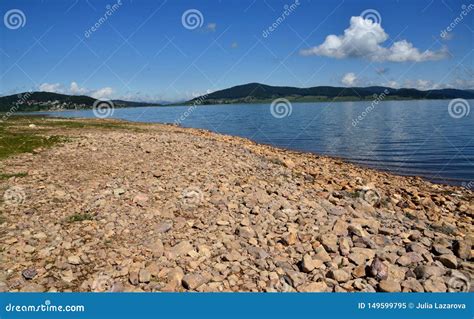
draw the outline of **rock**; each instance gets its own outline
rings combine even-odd
[[[115,196],[119,196],[125,193],[125,190],[122,188],[117,188],[113,190],[113,192]]]
[[[26,245],[23,247],[23,251],[26,253],[32,253],[36,250],[35,247],[34,247],[30,245]]]
[[[22,287],[20,291],[23,292],[45,292],[46,290],[44,286],[34,283],[28,283],[28,284]]]
[[[139,282],[143,283],[147,283],[150,282],[151,278],[151,276],[150,272],[146,269],[141,269],[139,273]]]
[[[347,236],[348,232],[348,224],[344,221],[340,219],[338,219],[334,224],[332,231],[334,235],[339,236]]]
[[[332,234],[326,234],[320,237],[320,241],[323,246],[326,250],[326,251],[331,253],[332,252],[334,253],[338,251],[338,238],[336,235]]]
[[[169,252],[168,257],[169,258],[173,259],[186,254],[193,250],[193,246],[187,241],[183,241],[173,247],[171,249]]]
[[[164,247],[162,242],[160,239],[156,239],[149,247],[152,252],[153,256],[153,257],[158,258],[162,256],[164,252]]]
[[[388,277],[389,272],[388,270],[388,266],[382,262],[382,260],[377,257],[375,257],[372,262],[370,266],[370,274],[375,278],[380,281],[381,280],[386,280]]]
[[[306,279],[304,274],[296,271],[291,270],[287,270],[285,276],[283,276],[284,281],[288,283],[290,285],[295,288],[305,283]]]
[[[32,128],[36,128],[36,125],[34,124],[29,124],[29,126],[27,127]]]
[[[238,227],[236,231],[236,234],[243,238],[249,239],[254,237],[256,236],[256,232],[250,227],[244,226],[240,227]]]
[[[408,279],[402,282],[401,285],[404,291],[405,291],[407,288],[409,292],[424,292],[424,289],[421,283],[419,282],[414,278],[408,278]]]
[[[22,275],[25,279],[29,280],[34,278],[37,274],[37,273],[36,269],[32,268],[29,268],[22,271]]]
[[[72,270],[65,270],[61,275],[61,279],[68,283],[70,283],[76,279],[76,278],[73,273]]]
[[[348,229],[349,233],[360,237],[367,237],[368,235],[368,233],[364,230],[363,229],[361,225],[357,224],[350,224],[348,227]]]
[[[72,256],[68,256],[67,261],[68,259],[68,263],[73,265],[77,265],[81,264],[81,260],[79,256],[75,255],[70,255]]]
[[[457,257],[461,258],[462,259],[467,260],[471,258],[471,244],[466,240],[458,240],[454,242],[453,247],[453,251]]]
[[[136,271],[130,271],[129,274],[129,282],[133,285],[138,285],[140,281],[139,280],[139,273]]]
[[[316,254],[315,254],[314,258],[320,260],[323,262],[327,262],[331,261],[331,258],[324,248],[323,246],[319,246],[314,249]]]
[[[296,243],[297,239],[297,234],[294,232],[286,232],[288,233],[284,233],[282,237],[282,242],[286,245],[288,246],[293,245]]]
[[[324,262],[318,259],[313,259],[309,254],[305,254],[301,263],[301,270],[304,272],[308,273],[312,272],[315,268],[320,268],[322,265],[323,263]]]
[[[397,263],[402,266],[406,266],[423,261],[423,257],[422,257],[417,253],[413,252],[409,252],[405,254],[397,259]]]
[[[182,282],[184,288],[191,290],[193,290],[206,283],[207,281],[205,277],[199,274],[188,274],[183,277]]]
[[[440,277],[432,277],[424,282],[423,285],[424,288],[426,292],[446,292],[447,288],[445,284],[443,279]]]
[[[340,238],[339,241],[339,249],[340,253],[342,256],[346,256],[350,254],[351,245],[350,244],[350,240],[347,238]]]
[[[420,265],[415,268],[414,271],[415,274],[417,279],[426,279],[434,276],[435,277],[439,277],[443,276],[446,272],[446,270],[442,268],[436,266]]]
[[[147,195],[143,193],[140,193],[134,196],[136,197],[133,198],[133,202],[136,204],[140,206],[145,206],[149,199],[148,195]]]
[[[361,265],[356,267],[355,267],[352,272],[353,277],[358,278],[365,277],[366,275],[366,267],[365,265]]]
[[[451,270],[448,274],[449,278],[448,282],[448,291],[451,292],[469,292],[470,286],[471,283],[469,278],[459,271],[455,270]]]
[[[347,256],[349,260],[357,265],[364,265],[367,260],[368,259],[366,255],[361,253],[351,253]]]
[[[401,292],[401,288],[399,283],[391,280],[383,280],[379,282],[379,290],[383,292]]]
[[[445,266],[449,268],[456,269],[458,264],[457,261],[456,256],[455,256],[451,254],[447,254],[436,257],[434,258],[439,261]]]
[[[326,292],[328,289],[328,287],[326,283],[321,281],[322,282],[312,282],[301,285],[296,289],[300,292]]]
[[[451,250],[444,246],[439,244],[434,244],[432,248],[435,254],[440,255],[446,254],[450,254],[452,253]]]
[[[329,271],[327,276],[337,281],[338,282],[345,282],[351,279],[351,275],[345,271],[341,269],[337,269],[339,270],[331,270]]]
[[[156,227],[155,229],[157,233],[165,233],[172,229],[173,224],[170,222],[160,222]]]

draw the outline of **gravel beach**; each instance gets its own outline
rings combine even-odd
[[[0,291],[163,291],[344,292],[359,291],[412,292],[469,291],[474,275],[473,232],[474,202],[473,191],[465,188],[433,184],[417,177],[402,177],[353,165],[337,159],[279,149],[240,138],[169,125],[131,123],[112,120],[71,120],[38,118],[23,130],[33,130],[38,134],[64,136],[67,140],[57,145],[10,157],[0,162],[3,173],[24,174],[0,180],[3,197],[1,204],[2,220],[0,227]]]

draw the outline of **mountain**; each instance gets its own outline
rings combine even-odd
[[[96,99],[91,97],[82,95],[70,95],[47,92],[25,92],[18,94],[0,97],[0,112],[19,111],[37,111],[60,110],[83,109],[91,109]],[[112,102],[116,108],[125,107],[133,107],[159,105],[141,102],[135,102],[119,100],[112,100]]]
[[[338,100],[369,100],[374,99],[374,95],[385,94],[385,99],[452,99],[457,98],[474,99],[474,92],[469,90],[444,89],[421,91],[416,89],[408,88],[403,88],[397,89],[379,86],[365,87],[340,87],[322,86],[306,88],[271,86],[258,83],[249,83],[218,91],[192,99],[186,104],[219,104],[242,103],[268,102],[277,98],[285,98],[291,101],[302,102]]]

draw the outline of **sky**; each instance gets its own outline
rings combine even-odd
[[[140,101],[181,101],[213,91],[251,82],[282,86],[308,87],[325,85],[336,86],[367,86],[414,87],[420,89],[445,88],[474,89],[474,5],[462,1],[408,0],[378,1],[324,0],[228,0],[203,1],[155,0],[70,0],[1,0],[0,7],[3,23],[0,27],[0,95],[8,95],[31,90],[90,95],[96,98],[117,98]]]

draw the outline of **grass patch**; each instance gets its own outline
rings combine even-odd
[[[70,216],[65,220],[70,223],[77,222],[81,222],[87,220],[93,220],[93,215],[86,213],[82,214],[78,213]]]
[[[3,180],[8,179],[12,177],[24,177],[28,175],[27,173],[11,173],[13,174],[5,173],[0,173],[0,180]]]

